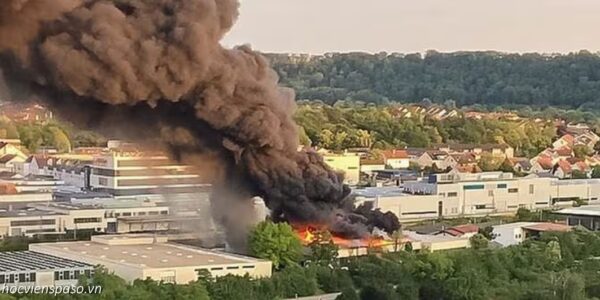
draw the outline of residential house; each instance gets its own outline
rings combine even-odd
[[[466,224],[464,225],[460,225],[448,228],[436,233],[436,235],[449,235],[457,237],[471,237],[478,233],[479,232],[479,228],[477,225],[473,224]]]
[[[50,157],[41,155],[30,155],[25,161],[21,162],[15,163],[14,168],[15,166],[15,173],[21,174],[22,176],[33,175],[46,175],[45,168],[50,164],[52,160]]]
[[[456,159],[446,152],[442,151],[431,150],[433,151],[427,151],[422,154],[416,161],[419,167],[423,168],[436,166],[437,169],[444,170],[450,168],[452,168],[457,165]]]
[[[394,169],[401,169],[409,167],[410,161],[407,151],[405,150],[391,149],[393,150],[387,150],[383,152],[383,156],[385,164],[390,167]]]
[[[557,177],[562,179],[565,178],[570,178],[572,174],[573,169],[572,168],[568,161],[564,160],[560,160],[556,165],[554,168],[554,170],[553,174]]]
[[[478,155],[482,153],[489,153],[496,156],[502,156],[506,158],[512,158],[514,155],[514,148],[507,144],[485,144],[481,145],[477,144],[440,144],[438,145],[434,145],[434,149],[436,149],[440,151],[444,151],[448,153],[473,153]]]
[[[513,157],[515,158],[507,159],[508,164],[512,166],[514,171],[516,172],[523,173],[530,173],[533,166],[532,165],[530,160],[526,158],[522,157]]]
[[[584,133],[579,135],[575,137],[574,144],[575,145],[581,145],[585,146],[591,151],[593,151],[596,144],[600,141],[600,137],[590,130],[589,132]]]
[[[565,134],[554,142],[553,141],[552,147],[555,149],[557,149],[565,147],[572,148],[574,144],[574,140],[575,140],[574,136],[570,134]]]
[[[531,164],[530,173],[538,174],[539,173],[552,173],[552,172],[554,165],[553,159],[550,157],[544,156],[540,156],[542,157],[538,157],[531,160]]]
[[[360,173],[369,176],[373,175],[373,172],[376,171],[384,170],[385,168],[385,162],[383,158],[361,158],[360,161]]]
[[[6,154],[2,156],[0,156],[0,171],[15,172],[15,166],[14,168],[15,163],[21,162],[25,160],[24,159],[17,155],[13,154]]]

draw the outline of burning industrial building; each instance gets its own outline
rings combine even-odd
[[[363,208],[355,211],[349,188],[342,183],[342,178],[327,166],[318,154],[308,151],[298,151],[298,132],[292,117],[295,106],[293,91],[278,86],[277,76],[263,57],[246,46],[229,49],[222,48],[220,41],[233,25],[238,15],[238,0],[4,0],[0,9],[0,64],[12,93],[35,93],[59,114],[78,125],[136,141],[158,143],[176,159],[196,165],[206,165],[205,161],[218,161],[219,170],[203,170],[215,174],[216,191],[213,197],[219,219],[234,228],[241,212],[230,209],[256,196],[262,196],[274,219],[297,224],[319,224],[340,236],[358,238],[366,236],[374,225],[390,233],[400,227],[396,216]]]

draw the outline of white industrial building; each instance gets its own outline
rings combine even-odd
[[[128,151],[115,149],[94,157],[87,185],[91,190],[108,193],[116,197],[149,196],[183,193],[194,193],[205,190],[209,190],[210,186],[189,166],[179,164],[160,153],[151,153],[132,150]]]
[[[30,251],[13,251],[9,252],[0,252],[0,288],[21,287],[33,286],[38,287],[61,286],[76,286],[81,275],[89,277],[93,275],[94,269],[93,265],[61,257]]]
[[[519,208],[536,209],[545,209],[572,206],[574,199],[582,199],[594,203],[600,196],[600,179],[562,180],[555,178],[542,178],[534,176],[522,178],[514,178],[511,173],[493,172],[487,173],[478,173],[436,174],[431,176],[425,181],[408,182],[399,187],[383,187],[358,189],[354,191],[357,196],[357,204],[365,202],[371,202],[375,208],[379,208],[383,211],[390,211],[397,215],[401,221],[414,221],[444,217],[476,216],[510,214],[515,213]]]
[[[29,249],[33,251],[83,262],[93,265],[102,265],[112,272],[128,281],[150,278],[154,280],[170,283],[185,284],[196,280],[208,273],[214,277],[223,276],[229,274],[243,276],[247,274],[254,278],[271,277],[272,263],[269,261],[222,252],[192,247],[168,242],[166,238],[152,235],[104,235],[102,236],[93,236],[91,241],[30,244]]]

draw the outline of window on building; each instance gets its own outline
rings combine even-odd
[[[37,273],[33,272],[29,274],[29,278],[30,282],[35,282],[36,280],[36,274]]]
[[[132,213],[130,212],[124,212],[123,215],[124,217],[128,217],[132,215]]]
[[[479,190],[484,189],[484,185],[480,184],[478,185],[466,185],[462,188],[465,190]]]
[[[497,188],[502,189],[503,189],[507,188],[507,184],[499,184],[498,183]]]
[[[138,212],[138,216],[145,216],[146,214],[146,212]]]
[[[55,219],[49,219],[41,220],[37,219],[39,220],[29,220],[15,221],[11,221],[10,224],[12,226],[28,226],[47,225],[53,225],[57,222],[56,221]]]
[[[491,197],[495,196],[494,195],[494,191],[493,190],[489,190],[488,192],[488,196]]]
[[[75,218],[74,221],[75,224],[88,223],[97,223],[101,222],[101,218]]]
[[[108,182],[107,178],[99,177],[98,180],[98,184],[101,186],[108,186]]]
[[[150,210],[149,215],[157,215],[160,213],[156,211],[151,211]]]
[[[452,208],[451,211],[453,213],[457,213],[458,211],[458,209],[456,208]]]
[[[8,278],[8,281],[6,282],[11,283],[15,283],[15,274],[10,274]]]
[[[168,213],[168,211],[164,210],[159,212],[161,213],[159,214],[163,215],[167,215]]]
[[[214,267],[210,269],[212,270],[210,271],[219,271],[224,269],[221,267]]]
[[[239,269],[239,266],[229,266],[228,265],[227,270],[232,270]]]
[[[445,197],[445,193],[439,193],[438,195],[442,197]]]
[[[70,279],[70,275],[69,277],[70,272],[68,271],[63,271],[62,274],[62,279],[66,280]]]
[[[475,208],[478,209],[485,209],[486,207],[486,205],[475,205]]]
[[[256,267],[253,265],[250,265],[246,266],[242,266],[243,269],[253,269]]]
[[[508,193],[518,193],[518,188],[509,188],[508,191]]]
[[[4,284],[5,282],[5,276],[4,275],[0,275],[0,284]]]
[[[60,278],[60,272],[56,271],[54,273],[54,280],[59,280]]]
[[[534,186],[535,185],[531,184],[529,186],[529,194],[534,194]]]
[[[18,281],[21,282],[26,282],[25,273],[22,273],[18,274]]]
[[[457,197],[458,193],[456,192],[448,192],[447,195],[447,197]]]

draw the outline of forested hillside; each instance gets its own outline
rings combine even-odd
[[[290,56],[282,54],[273,54],[267,55],[281,78],[282,84],[292,87],[297,91],[298,99],[319,99],[331,104],[337,100],[359,100],[377,103],[384,103],[389,101],[416,102],[426,98],[439,103],[449,100],[455,100],[458,105],[470,105],[475,104],[494,105],[517,104],[540,106],[549,105],[588,109],[600,109],[600,55],[583,51],[575,54],[564,55],[518,54],[505,54],[494,52],[460,52],[447,54],[430,51],[425,54],[366,54],[362,53],[332,54],[321,56]]]

